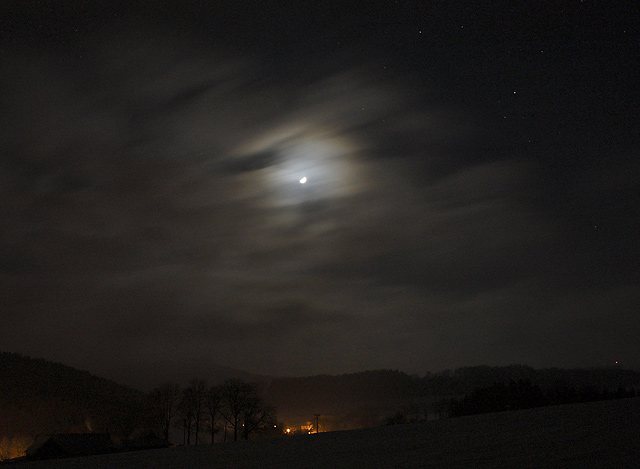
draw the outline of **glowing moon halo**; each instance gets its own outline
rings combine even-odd
[[[305,176],[303,177],[299,180],[300,184],[305,184],[307,181],[307,177]]]

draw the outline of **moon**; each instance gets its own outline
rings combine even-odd
[[[303,177],[299,180],[300,184],[305,184],[307,181],[307,177],[305,176]]]

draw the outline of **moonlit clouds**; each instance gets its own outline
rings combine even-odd
[[[36,268],[58,273],[58,279],[45,280],[49,288],[35,282],[33,289],[40,292],[42,309],[52,305],[62,314],[73,315],[92,310],[101,320],[74,321],[74,349],[89,350],[98,336],[107,341],[111,330],[131,353],[149,354],[150,342],[183,341],[196,330],[228,348],[271,313],[270,304],[297,301],[310,311],[309,331],[295,335],[314,336],[317,344],[346,340],[342,335],[326,336],[321,327],[323,317],[350,317],[346,302],[329,298],[360,293],[339,280],[313,274],[328,263],[351,261],[370,254],[344,243],[355,237],[371,245],[371,251],[385,250],[389,240],[366,231],[385,220],[384,193],[410,192],[400,176],[391,184],[395,164],[375,164],[376,139],[368,139],[363,126],[404,112],[385,89],[376,90],[356,69],[288,92],[294,96],[286,110],[274,97],[283,94],[277,85],[253,85],[245,78],[252,65],[240,59],[234,65],[204,57],[178,57],[170,49],[132,42],[119,62],[109,54],[103,63],[98,53],[92,72],[101,80],[96,88],[79,87],[72,71],[57,71],[63,78],[38,85],[43,112],[38,124],[54,133],[34,130],[43,145],[35,146],[27,129],[12,136],[28,161],[40,161],[41,168],[13,195],[27,201],[31,197],[28,237],[17,241],[14,251],[23,266],[28,258],[37,259]],[[244,357],[212,354],[214,359],[255,369],[250,351],[256,347],[275,364],[281,359],[250,333]],[[68,327],[53,327],[46,321],[33,331],[39,350],[53,349]],[[48,62],[27,72],[27,79],[51,74]],[[180,345],[181,353],[201,353],[196,343]],[[295,346],[299,341],[283,328],[280,339]],[[77,134],[83,122],[97,121],[99,115],[109,126],[90,125]],[[45,110],[59,99],[66,105],[52,113]],[[35,322],[40,312],[29,308],[23,314]],[[302,173],[310,180],[303,186],[296,183]],[[306,283],[326,285],[306,292]],[[168,323],[159,319],[164,314],[176,318]],[[73,152],[57,150],[58,146],[78,148]],[[155,327],[140,327],[149,320]],[[65,183],[67,175],[78,183]]]
[[[475,44],[445,30],[451,16],[420,17],[434,24],[417,39],[409,27],[371,21],[364,36],[361,29],[322,27],[294,39],[278,20],[225,24],[212,12],[187,9],[182,12],[159,10],[158,18],[100,22],[78,34],[72,31],[3,45],[0,143],[1,287],[7,320],[0,334],[2,348],[58,360],[100,372],[115,353],[125,366],[118,376],[135,376],[136,370],[218,363],[264,374],[334,373],[385,367],[415,372],[482,363],[563,366],[607,364],[609,355],[631,353],[630,334],[640,329],[632,314],[637,303],[637,165],[633,163],[637,148],[619,124],[626,108],[610,111],[612,129],[593,116],[587,104],[558,102],[564,94],[540,77],[555,76],[563,62],[488,60],[518,41],[505,39],[497,50],[480,34]],[[607,88],[615,100],[620,92],[614,80]],[[350,24],[364,21],[357,15],[344,18]]]

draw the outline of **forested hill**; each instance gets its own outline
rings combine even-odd
[[[144,395],[140,392],[71,367],[41,359],[34,359],[13,353],[0,352],[0,436],[34,436],[40,433],[51,433],[93,431],[103,431],[125,435],[134,425]]]
[[[631,390],[640,391],[640,372],[615,368],[585,369],[536,369],[521,365],[502,367],[476,366],[418,376],[395,370],[366,371],[352,374],[270,379],[262,381],[265,400],[277,408],[278,418],[294,428],[315,421],[315,414],[320,414],[324,430],[363,427],[380,424],[398,411],[423,419],[446,414],[451,398],[460,398],[480,388],[486,388],[498,383],[526,382],[545,393],[572,399],[605,391]],[[115,435],[127,436],[140,422],[144,393],[65,365],[0,351],[0,436],[34,436],[40,433],[78,432],[83,431],[109,432]],[[204,379],[208,376],[195,375],[191,377]]]
[[[485,366],[469,367],[429,374],[425,376],[411,375],[395,370],[377,370],[335,376],[327,375],[275,379],[270,382],[266,390],[267,399],[277,407],[279,418],[295,425],[313,421],[316,413],[324,415],[325,425],[331,429],[357,428],[379,424],[397,411],[415,415],[419,418],[430,418],[448,412],[446,402],[452,398],[462,397],[479,388],[500,384],[523,381],[539,387],[542,391],[577,396],[590,390],[594,392],[614,392],[621,389],[640,391],[640,372],[615,368],[583,369],[537,369],[521,365],[499,367]]]
[[[588,387],[600,390],[615,390],[621,387],[626,389],[633,388],[640,389],[640,372],[616,367],[576,369],[566,369],[556,368],[536,369],[523,365],[512,365],[499,367],[480,366],[460,368],[453,371],[448,370],[437,374],[430,374],[425,377],[426,382],[439,377],[446,377],[453,382],[459,383],[465,392],[469,392],[476,388],[490,386],[496,383],[506,384],[510,382],[523,380],[528,381],[544,389],[556,389],[565,387],[584,388]]]

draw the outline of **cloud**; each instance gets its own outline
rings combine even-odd
[[[486,92],[470,77],[438,86],[435,59],[393,72],[391,51],[354,41],[335,55],[262,53],[258,44],[231,51],[227,41],[210,40],[211,26],[193,22],[193,35],[172,27],[164,12],[156,25],[95,26],[64,42],[51,38],[38,46],[3,46],[0,142],[1,293],[8,298],[3,342],[27,353],[91,364],[93,354],[133,356],[141,362],[206,360],[266,373],[338,372],[376,367],[403,368],[414,371],[469,364],[469,360],[552,362],[555,355],[580,363],[579,337],[594,337],[606,321],[590,305],[623,311],[616,332],[633,306],[636,211],[634,150],[616,150],[600,162],[578,158],[586,144],[556,148],[553,137],[543,134],[554,125],[538,123],[539,146],[524,144],[516,124],[504,128],[487,109],[465,112],[459,97]],[[575,333],[575,353],[561,345],[563,335]],[[425,49],[413,47],[401,62],[419,58]],[[286,46],[303,50],[313,39]],[[482,103],[501,91],[492,87]],[[574,134],[561,142],[581,142]],[[334,30],[320,42],[333,42]],[[574,311],[578,303],[589,313]]]

